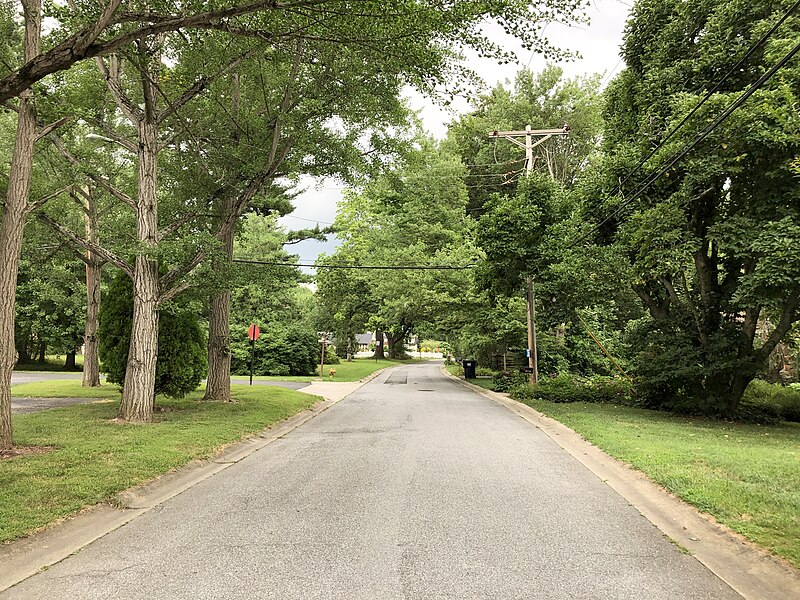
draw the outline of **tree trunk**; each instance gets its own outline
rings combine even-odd
[[[45,341],[40,341],[39,343],[37,363],[41,365],[45,364],[46,360],[46,353],[47,345]]]
[[[230,333],[230,305],[231,295],[226,283],[226,287],[211,297],[209,319],[209,334],[207,352],[208,374],[204,401],[231,402],[230,366],[231,362]],[[231,117],[235,123],[231,131],[231,138],[234,145],[239,139],[239,129],[235,124],[239,117],[240,101],[239,73],[235,72],[231,74]],[[220,267],[226,274],[232,265],[234,228],[230,227],[223,232],[222,243],[224,255],[215,266]],[[226,193],[222,204],[220,222],[225,221],[236,208],[236,203],[230,195]]]
[[[26,364],[31,362],[30,349],[29,350],[30,338],[30,331],[24,332],[15,331],[15,345],[18,359],[16,364]]]
[[[30,181],[33,165],[33,152],[37,134],[32,90],[27,90],[19,95],[18,122],[14,149],[9,172],[7,193],[0,233],[0,451],[10,449],[12,445],[12,431],[10,397],[10,379],[17,357],[14,340],[15,298],[19,261],[28,202]],[[22,0],[25,24],[24,58],[26,63],[39,53],[41,21],[41,9],[40,0]]]
[[[68,351],[66,355],[65,366],[65,370],[72,371],[76,371],[76,350]]]
[[[146,114],[138,125],[139,148],[138,153],[138,189],[136,213],[137,221],[137,238],[143,250],[136,258],[133,282],[133,311],[131,340],[122,397],[119,412],[119,419],[135,422],[148,422],[151,418],[154,405],[155,385],[158,344],[158,306],[159,292],[158,263],[146,254],[156,249],[157,241],[157,130],[152,110],[146,110]],[[148,104],[153,105],[152,99]]]
[[[91,262],[86,266],[87,294],[87,308],[84,341],[84,361],[82,387],[96,387],[100,385],[99,361],[99,341],[97,335],[99,324],[101,268],[95,263]]]
[[[750,373],[749,371],[740,372],[733,376],[728,395],[727,416],[734,416],[739,407],[745,391],[755,377],[755,372]]]
[[[231,360],[230,337],[230,303],[231,297],[230,290],[225,289],[212,296],[209,317],[208,366],[207,386],[204,400],[226,402],[231,402],[230,371]],[[225,233],[223,241],[225,253],[225,261],[229,267],[232,258],[233,244],[233,229]]]
[[[97,335],[99,324],[101,268],[92,252],[86,251],[86,283],[87,303],[86,320],[84,336],[84,359],[82,387],[96,387],[100,385],[99,361],[99,341]],[[87,241],[95,244],[99,243],[96,208],[91,189],[87,188],[84,203],[86,223],[86,233]]]
[[[389,359],[398,359],[402,358],[405,354],[405,350],[403,346],[403,342],[406,337],[402,335],[398,337],[394,336],[391,334],[387,334],[387,337],[389,349]],[[398,349],[398,344],[399,346],[399,352]]]
[[[375,334],[376,338],[376,343],[374,353],[372,358],[377,359],[385,359],[385,351],[383,341],[383,331],[378,329]]]

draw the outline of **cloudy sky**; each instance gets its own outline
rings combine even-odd
[[[624,66],[619,56],[619,48],[625,23],[633,0],[592,0],[588,9],[589,24],[571,28],[557,24],[549,24],[545,34],[555,46],[578,52],[581,58],[568,62],[560,63],[567,77],[595,73],[603,73],[605,82]],[[334,180],[315,181],[308,178],[301,187],[307,190],[296,198],[294,212],[280,220],[287,229],[301,229],[318,223],[323,226],[332,222],[335,217],[337,203],[341,196],[342,185]],[[500,65],[485,59],[470,59],[471,65],[486,82],[488,87],[493,87],[499,83],[511,82],[519,69],[527,66],[536,72],[545,66],[544,59],[523,49],[499,29],[489,28],[487,33],[516,51],[520,62],[512,65]],[[409,93],[409,102],[412,108],[419,111],[425,127],[430,134],[440,138],[444,136],[447,126],[459,113],[470,111],[467,100],[458,101],[451,110],[446,110],[415,93]],[[308,241],[291,246],[291,252],[297,253],[303,262],[313,262],[320,252],[331,253],[337,242],[332,239],[325,243]],[[526,124],[520,122],[519,127],[523,128]]]

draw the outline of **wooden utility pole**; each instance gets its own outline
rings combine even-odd
[[[489,138],[504,138],[516,145],[524,148],[526,153],[526,175],[531,175],[534,166],[533,149],[555,136],[565,136],[569,134],[570,128],[566,123],[562,129],[554,129],[532,130],[529,124],[524,131],[494,131],[489,134]],[[538,383],[538,353],[535,322],[535,299],[533,277],[528,274],[526,291],[528,330],[528,365],[531,370],[530,379],[532,384]],[[524,144],[516,138],[525,138]],[[540,138],[535,143],[533,140],[534,136]]]

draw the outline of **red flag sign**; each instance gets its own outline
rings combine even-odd
[[[260,336],[260,330],[257,324],[251,324],[248,331],[248,337],[250,341],[256,341]]]

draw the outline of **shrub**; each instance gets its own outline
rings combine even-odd
[[[498,392],[509,392],[511,388],[517,385],[526,383],[527,379],[526,375],[518,372],[508,371],[502,371],[494,375],[493,382],[494,390]]]
[[[325,359],[324,363],[333,365],[334,364],[340,364],[340,359],[335,348],[332,346],[326,346],[325,353]]]
[[[172,302],[161,307],[159,312],[158,353],[154,394],[163,394],[177,399],[195,390],[207,372],[207,357],[205,336],[194,311]],[[123,386],[125,377],[131,334],[133,306],[133,283],[126,274],[119,272],[111,281],[100,310],[98,336],[100,340],[99,353],[103,371],[107,376],[107,381]]]
[[[760,380],[753,380],[747,389],[735,417],[742,420],[767,423],[772,422],[787,421],[800,422],[800,390],[793,385],[785,386],[778,384],[773,384]]]
[[[600,376],[594,376],[587,381],[586,385],[591,397],[590,402],[618,404],[633,406],[639,404],[635,389],[634,389],[632,380],[618,377]]]
[[[310,375],[315,373],[318,368],[321,348],[318,342],[316,332],[297,324],[277,324],[262,326],[262,335],[255,344],[254,374],[259,375],[288,376],[286,375]],[[250,362],[250,343],[247,338],[247,326],[239,325],[231,328],[232,336],[231,348],[232,352],[231,367],[232,373],[240,375],[249,374]]]
[[[631,380],[607,377],[595,377],[587,380],[566,374],[561,374],[553,378],[540,379],[537,385],[532,385],[525,382],[514,382],[510,387],[511,396],[517,400],[539,399],[557,403],[579,402],[624,404],[631,405],[636,404],[636,399]]]

